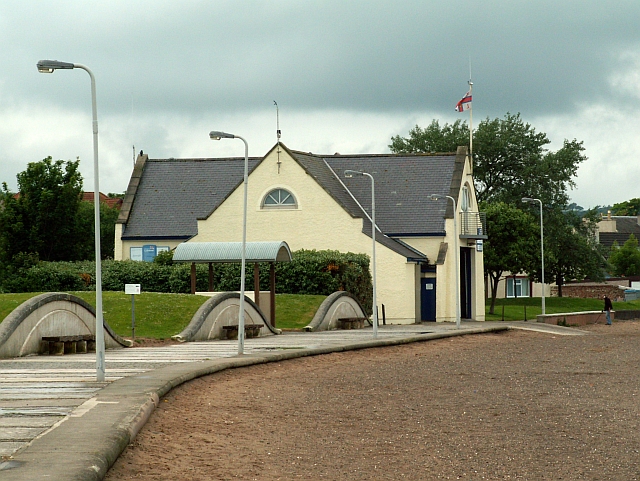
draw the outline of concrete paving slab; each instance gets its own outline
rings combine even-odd
[[[0,441],[11,441],[18,442],[22,441],[26,442],[31,440],[48,428],[50,426],[44,427],[25,427],[7,426],[3,426],[3,428],[0,432]]]
[[[64,418],[64,416],[44,416],[30,417],[22,415],[16,415],[12,416],[4,415],[0,419],[0,427],[8,426],[21,427],[49,427]]]
[[[78,401],[71,399],[51,399],[43,398],[45,399],[31,400],[22,400],[0,401],[0,413],[8,409],[49,409],[52,407],[62,407],[69,406],[74,407],[78,405]]]
[[[7,457],[24,447],[26,447],[28,443],[26,442],[13,442],[15,441],[8,442],[0,441],[0,456]],[[9,465],[4,463],[0,463],[0,471],[1,471],[10,467]]]

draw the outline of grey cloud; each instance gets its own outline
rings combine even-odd
[[[501,115],[508,110],[538,114],[566,111],[585,98],[615,99],[607,81],[612,71],[622,68],[618,54],[625,49],[640,49],[640,34],[633,21],[640,17],[640,2],[618,2],[615,9],[601,2],[556,2],[544,1],[434,2],[222,2],[150,3],[152,2],[89,4],[85,2],[45,3],[26,24],[31,3],[15,3],[2,8],[9,17],[10,29],[1,37],[19,48],[12,54],[16,67],[6,81],[18,96],[39,97],[44,103],[56,98],[79,107],[84,103],[67,79],[54,83],[36,77],[35,61],[46,56],[90,65],[98,79],[102,110],[113,113],[129,111],[132,97],[137,107],[146,111],[201,112],[232,109],[251,110],[277,96],[296,109],[348,109],[370,111],[401,111],[424,109],[448,111],[464,92],[471,58],[478,107],[490,115]],[[73,17],[72,25],[55,24]]]

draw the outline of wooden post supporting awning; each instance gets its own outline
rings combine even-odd
[[[212,290],[213,277],[212,268],[212,263],[240,263],[242,259],[242,242],[187,242],[178,245],[174,251],[173,262],[191,262],[191,293],[196,294],[196,276],[195,263],[209,263],[209,289]],[[291,252],[286,242],[282,241],[267,241],[265,242],[246,242],[245,263],[254,263],[254,287],[256,304],[259,305],[259,276],[258,263],[265,262],[270,262],[270,315],[271,323],[275,328],[275,262],[291,262]]]

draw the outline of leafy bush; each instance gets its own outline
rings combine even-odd
[[[78,274],[74,263],[66,262],[41,262],[36,265],[25,269],[19,269],[14,273],[5,279],[3,287],[6,292],[53,292],[71,290],[82,290],[86,288],[85,282]]]
[[[277,293],[327,295],[339,290],[348,291],[361,302],[367,312],[371,313],[372,295],[372,283],[368,255],[331,251],[300,250],[293,253],[293,262],[276,263],[276,289]],[[144,292],[189,293],[191,284],[191,264],[172,264],[172,255],[163,255],[157,262],[122,261],[107,260],[102,262],[102,288],[106,291],[123,291],[126,283],[140,284]],[[7,292],[78,291],[95,289],[95,264],[89,261],[75,262],[39,262],[26,263],[3,280],[2,289]],[[213,287],[215,291],[240,291],[240,264],[213,264]],[[207,291],[209,287],[208,264],[197,264],[196,269],[196,291]],[[264,262],[259,268],[261,289],[268,290],[270,265]],[[245,290],[252,290],[254,265],[246,266]]]

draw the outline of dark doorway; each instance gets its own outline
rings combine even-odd
[[[436,278],[421,278],[421,321],[436,321]]]
[[[460,300],[461,318],[466,319],[471,319],[472,315],[472,303],[471,280],[471,248],[460,247],[460,252]]]

